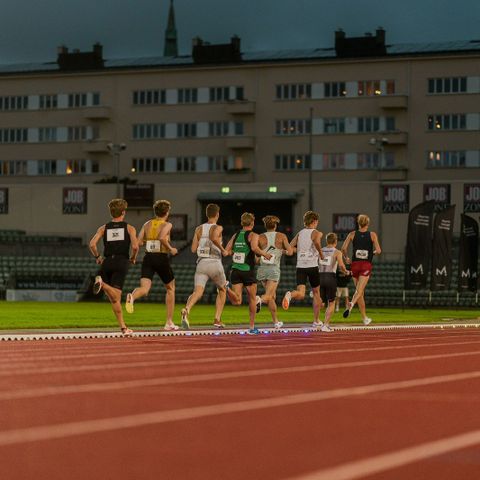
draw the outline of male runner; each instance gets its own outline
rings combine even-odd
[[[171,223],[167,221],[171,206],[170,202],[166,200],[157,200],[153,206],[155,217],[144,224],[139,234],[138,239],[139,246],[145,245],[146,252],[144,256],[142,264],[140,286],[127,295],[126,304],[125,306],[128,313],[133,313],[134,309],[134,301],[148,294],[151,288],[153,277],[156,272],[166,287],[166,322],[164,330],[171,331],[180,329],[173,322],[173,315],[175,303],[175,283],[174,276],[169,259],[168,254],[175,255],[179,252],[170,244],[170,235],[172,227]]]
[[[111,217],[111,221],[100,227],[90,241],[89,246],[90,251],[95,258],[97,264],[101,266],[99,273],[95,278],[94,293],[98,294],[102,289],[111,303],[114,314],[120,326],[122,334],[129,337],[134,332],[127,327],[124,321],[121,305],[121,298],[122,290],[130,262],[135,263],[139,249],[137,241],[135,228],[124,221],[128,202],[122,199],[112,199],[108,205]],[[100,239],[103,239],[104,248],[103,255],[98,254],[97,245]]]
[[[367,317],[364,296],[365,289],[371,274],[373,256],[381,254],[381,248],[378,239],[377,234],[368,230],[370,220],[367,215],[362,214],[358,216],[357,222],[359,227],[358,230],[350,232],[343,244],[341,250],[347,261],[349,261],[347,254],[348,248],[351,242],[353,252],[352,256],[351,269],[356,290],[348,307],[343,313],[343,318],[348,318],[354,305],[357,303],[361,314],[364,325],[368,325],[372,322],[371,318]]]
[[[313,327],[319,327],[323,324],[319,319],[319,315],[322,301],[319,289],[320,281],[318,265],[319,265],[319,258],[323,260],[323,254],[321,250],[321,239],[324,234],[316,229],[319,222],[319,216],[316,212],[308,211],[304,215],[304,228],[293,239],[290,243],[292,247],[296,247],[297,255],[297,265],[296,274],[297,286],[296,290],[286,292],[282,302],[282,307],[286,310],[288,310],[291,300],[303,300],[305,296],[306,283],[308,278],[313,294],[313,310],[314,316]]]
[[[257,291],[257,285],[254,271],[255,265],[255,255],[270,259],[271,255],[258,247],[258,235],[251,230],[253,230],[255,217],[252,213],[244,212],[241,217],[241,221],[242,229],[233,235],[226,248],[227,252],[233,255],[233,261],[231,269],[230,278],[231,288],[227,287],[227,294],[233,306],[242,304],[242,291],[244,286],[247,292],[249,306],[250,328],[247,333],[255,335],[259,334],[259,330],[255,327],[255,316],[261,308],[261,299],[256,295]]]
[[[322,248],[323,258],[319,260],[320,283],[320,295],[323,301],[327,303],[325,313],[325,318],[324,323],[321,328],[321,332],[332,332],[330,325],[330,320],[335,307],[335,300],[337,288],[336,272],[338,266],[345,276],[351,273],[346,269],[341,251],[336,248],[337,244],[337,235],[334,233],[327,233],[326,238],[327,246]]]
[[[222,255],[227,255],[227,251],[222,247],[222,235],[223,227],[216,224],[218,223],[220,208],[217,204],[208,204],[206,210],[207,222],[197,227],[194,234],[191,248],[192,252],[197,254],[197,265],[194,280],[194,292],[188,297],[186,305],[181,312],[182,327],[186,330],[190,328],[188,316],[192,308],[202,296],[204,292],[206,284],[210,278],[217,286],[216,311],[215,309],[214,327],[219,328],[224,328],[221,318],[226,298],[226,278],[222,262]]]
[[[257,273],[257,280],[262,283],[265,289],[265,294],[260,297],[263,304],[267,304],[271,314],[273,323],[275,328],[282,328],[283,322],[279,321],[277,316],[276,293],[280,278],[281,270],[280,266],[282,254],[293,255],[294,251],[290,245],[286,235],[276,231],[279,224],[280,220],[277,216],[269,215],[262,219],[267,231],[259,235],[259,247],[272,255],[268,261],[265,257],[260,257]]]

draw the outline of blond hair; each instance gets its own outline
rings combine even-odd
[[[206,210],[206,215],[208,219],[213,218],[219,213],[220,209],[219,205],[211,203],[207,205]]]
[[[327,245],[332,245],[336,243],[337,241],[337,237],[336,233],[331,232],[326,235],[326,241]]]
[[[117,218],[121,216],[123,212],[125,212],[128,206],[128,204],[124,199],[116,198],[117,199],[113,199],[108,203],[108,207],[110,211],[112,218]]]
[[[311,224],[315,221],[319,220],[319,216],[316,212],[310,211],[306,211],[303,217],[304,226],[307,226]]]
[[[262,220],[264,224],[266,229],[274,229],[280,223],[280,219],[276,216],[272,215],[266,215]]]
[[[171,207],[171,203],[169,201],[165,200],[158,200],[154,203],[153,207],[154,213],[157,217],[162,217],[166,215],[169,211]]]
[[[244,226],[249,226],[253,225],[255,218],[253,214],[251,213],[246,212],[242,214],[241,219],[241,225]]]
[[[363,214],[359,214],[357,218],[357,222],[360,228],[362,228],[368,226],[370,222],[370,218],[367,215]]]

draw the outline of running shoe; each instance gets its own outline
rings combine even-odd
[[[223,322],[219,321],[214,321],[213,326],[217,329],[221,329],[225,328],[225,324]]]
[[[257,295],[256,298],[256,313],[258,314],[260,311],[262,306],[262,302],[261,297]]]
[[[95,278],[95,282],[93,288],[93,292],[95,295],[99,294],[102,289],[103,285],[102,277],[99,275],[98,274]]]
[[[128,293],[126,298],[125,307],[126,311],[130,314],[134,312],[134,299],[132,293]]]
[[[315,328],[320,328],[324,325],[322,321],[315,321],[312,323],[312,327]]]
[[[372,319],[368,317],[367,317],[363,319],[363,323],[365,326],[369,325],[372,321]]]
[[[185,330],[189,330],[190,328],[188,316],[188,312],[187,308],[183,308],[181,311],[181,324],[183,329]]]
[[[256,335],[260,334],[260,332],[258,328],[255,328],[247,330],[247,334],[252,335]]]
[[[276,329],[280,329],[281,327],[282,329],[283,323],[282,321],[278,321],[274,323],[274,328]]]
[[[165,325],[164,330],[165,331],[177,331],[179,330],[179,326],[175,325],[176,324],[172,324],[170,325]]]
[[[323,332],[333,332],[333,329],[328,325],[324,324],[321,328],[320,330]]]
[[[284,310],[288,310],[289,308],[290,303],[291,299],[291,292],[289,291],[287,291],[284,296],[283,300],[282,301],[282,307]]]
[[[348,318],[350,316],[351,310],[353,307],[351,303],[349,303],[349,308],[345,309],[345,311],[343,313],[343,318]]]
[[[132,330],[127,327],[123,328],[121,330],[122,335],[126,337],[128,336],[129,337],[133,335],[133,330]]]

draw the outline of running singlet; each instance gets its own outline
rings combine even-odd
[[[201,226],[202,230],[197,251],[197,255],[198,257],[197,262],[199,262],[203,259],[208,259],[221,260],[221,252],[219,248],[213,244],[213,243],[210,239],[210,233],[211,229],[215,224],[206,223]]]
[[[297,240],[297,268],[305,268],[318,267],[319,254],[312,241],[311,236],[314,229],[310,229],[304,228],[299,232]]]
[[[272,258],[268,260],[264,257],[260,257],[260,265],[272,265],[280,267],[281,258],[283,253],[283,251],[275,247],[275,243],[276,237],[277,232],[273,231],[274,232],[267,232],[263,233],[267,240],[267,244],[264,250],[272,256]]]
[[[336,253],[336,248],[332,247],[322,247],[322,251],[324,258],[319,260],[319,273],[336,273],[337,269],[337,263],[338,263],[334,257],[335,251]]]
[[[152,219],[150,223],[150,228],[146,234],[146,253],[168,253],[168,249],[164,246],[163,246],[158,238],[160,226],[166,222],[162,219]]]
[[[128,232],[127,223],[125,222],[110,222],[105,225],[103,237],[104,249],[104,257],[119,256],[124,256],[125,258],[129,258],[130,248],[130,236]]]
[[[371,263],[373,258],[373,242],[371,238],[371,234],[369,231],[361,232],[357,230],[354,235],[352,243],[353,251],[352,261],[367,261]]]
[[[241,230],[241,231],[237,233],[234,239],[233,246],[233,258],[232,269],[243,271],[253,271],[255,263],[255,256],[252,250],[251,251],[250,243],[248,239],[250,231]]]

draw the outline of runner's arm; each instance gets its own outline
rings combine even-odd
[[[192,241],[191,249],[192,253],[196,253],[197,250],[199,245],[200,235],[200,227],[195,228],[195,232]]]
[[[347,262],[350,262],[350,260],[347,253],[348,252],[348,248],[353,238],[353,236],[355,232],[350,232],[347,236],[347,237],[343,243],[341,249],[341,251],[345,258]]]
[[[92,254],[95,258],[97,263],[101,263],[101,256],[98,252],[97,247],[99,240],[103,237],[105,229],[105,225],[104,225],[100,227],[99,227],[97,231],[90,241],[89,244],[89,249]]]
[[[227,255],[232,255],[232,251],[234,240],[236,236],[236,234],[234,234],[229,241],[225,249],[227,251]]]
[[[377,234],[375,232],[371,232],[371,238],[373,242],[374,246],[374,249],[373,254],[376,255],[380,255],[382,251],[379,243]]]
[[[209,235],[209,237],[213,244],[218,248],[219,248],[223,256],[227,256],[228,254],[227,250],[223,247],[222,242],[222,237],[223,227],[218,225],[214,225],[210,230]]]
[[[350,275],[350,271],[348,270],[347,269],[343,260],[343,255],[341,251],[340,250],[336,250],[335,255],[338,265],[343,273],[347,276]]]
[[[267,260],[271,258],[271,254],[268,253],[261,249],[260,248],[258,243],[259,241],[259,235],[253,232],[250,232],[249,237],[250,245],[251,249],[256,255],[261,256],[262,256],[267,259]]]
[[[324,259],[324,258],[321,245],[321,239],[323,235],[323,233],[319,231],[315,230],[314,230],[311,237],[313,245],[314,245],[319,254],[320,259]]]
[[[294,253],[294,249],[292,245],[288,242],[288,239],[286,235],[284,234],[282,234],[282,242],[284,251],[287,256],[292,256]]]
[[[143,245],[144,245],[145,229],[145,225],[143,225],[138,235],[137,239],[137,243],[139,247]]]
[[[167,248],[172,255],[176,255],[178,252],[178,250],[170,244],[169,237],[172,227],[172,223],[168,222],[166,222],[160,232],[159,236],[159,240],[164,247]]]
[[[130,261],[133,265],[134,264],[136,263],[136,259],[139,251],[139,247],[136,235],[136,230],[133,226],[129,225],[128,224],[127,229],[130,237],[131,247],[131,256]]]
[[[290,245],[293,249],[294,254],[297,250],[296,245],[297,247],[298,237],[298,233],[292,240],[290,243]]]

